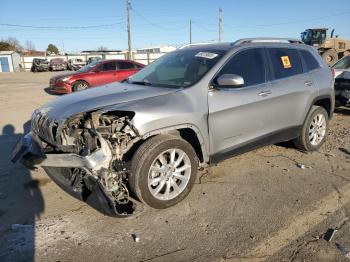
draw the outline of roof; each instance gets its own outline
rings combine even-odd
[[[14,51],[0,51],[0,55],[11,55],[16,52]]]
[[[212,43],[210,44],[195,44],[191,46],[187,46],[182,49],[189,49],[201,51],[202,50],[211,51],[220,50],[224,51],[228,51],[235,47],[247,44],[256,44],[260,45],[269,44],[277,44],[286,45],[290,44],[297,45],[304,45],[299,39],[281,38],[273,38],[269,37],[271,38],[252,38],[240,39],[235,42]]]

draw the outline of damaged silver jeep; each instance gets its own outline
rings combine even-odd
[[[301,149],[307,151],[317,150],[325,140],[328,128],[328,119],[332,116],[334,105],[333,81],[331,71],[313,49],[294,40],[284,39],[246,39],[231,43],[191,46],[166,54],[122,83],[115,83],[63,96],[34,111],[31,121],[31,131],[18,142],[13,152],[12,162],[20,161],[29,168],[42,167],[51,178],[66,191],[105,214],[122,217],[134,213],[140,201],[154,208],[167,208],[183,200],[189,193],[195,181],[198,168],[221,161],[226,158],[264,145],[291,140]]]

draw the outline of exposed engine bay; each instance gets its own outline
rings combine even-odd
[[[109,215],[122,216],[132,214],[135,210],[135,202],[129,194],[128,185],[128,175],[129,167],[128,163],[130,159],[128,153],[133,146],[141,139],[137,131],[130,121],[134,114],[127,112],[101,112],[98,111],[90,113],[82,113],[64,121],[53,125],[46,117],[33,117],[32,122],[32,132],[39,137],[45,157],[41,164],[51,178],[62,187],[70,186],[72,190],[65,188],[63,189],[91,205],[100,211]],[[100,203],[88,203],[91,198]],[[52,134],[48,135],[42,133],[50,131]],[[102,209],[95,205],[104,205]]]

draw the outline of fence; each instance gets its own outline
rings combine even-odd
[[[66,61],[68,62],[69,59],[81,59],[86,62],[90,57],[99,57],[102,59],[126,59],[126,53],[110,54],[106,53],[108,54],[84,54],[70,55],[66,55],[46,56],[48,57],[42,56],[22,56],[21,59],[21,65],[24,71],[30,71],[32,66],[32,62],[34,58],[45,59],[49,61],[52,59],[57,58],[61,58]],[[146,65],[152,62],[160,57],[166,53],[151,53],[143,54],[133,53],[133,60]]]

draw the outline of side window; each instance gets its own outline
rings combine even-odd
[[[320,67],[319,63],[318,62],[314,56],[308,51],[304,50],[300,50],[300,53],[303,58],[304,61],[306,66],[306,70],[304,71],[310,71]]]
[[[272,64],[272,68],[274,76],[274,79],[279,79],[288,77],[303,73],[302,72],[302,67],[300,58],[297,50],[293,49],[272,48],[268,48],[268,52],[270,56]]]
[[[117,63],[118,69],[122,70],[129,69],[134,69],[135,67],[133,63],[129,62],[119,62]]]
[[[263,49],[250,49],[248,50],[242,51],[232,57],[224,66],[221,70],[218,76],[225,74],[235,74],[243,77],[244,81],[244,87],[263,83],[266,81],[265,76],[265,71]]]
[[[111,71],[116,70],[116,62],[107,62],[103,64],[102,67],[102,71]]]

